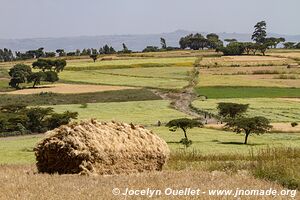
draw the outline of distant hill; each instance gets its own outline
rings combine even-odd
[[[136,50],[141,50],[145,47],[150,45],[155,46],[160,46],[160,37],[164,37],[166,39],[169,46],[179,46],[178,42],[181,37],[191,33],[195,33],[196,31],[179,30],[169,33],[154,34],[136,35],[114,35],[92,36],[65,37],[57,38],[43,38],[21,39],[0,39],[0,48],[8,48],[14,51],[24,51],[44,47],[46,51],[52,51],[61,48],[65,49],[67,51],[73,51],[77,49],[90,48],[96,48],[98,49],[102,46],[106,44],[110,45],[119,50],[122,48],[122,43],[125,43],[129,49]],[[216,33],[223,39],[230,38],[234,38],[240,41],[250,41],[251,34],[234,33]],[[286,38],[287,41],[293,41],[297,42],[300,41],[300,35],[291,35],[269,34],[269,36],[282,37]],[[200,32],[202,34],[206,36],[207,32]]]

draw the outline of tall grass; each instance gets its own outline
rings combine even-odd
[[[269,180],[271,181],[275,181],[286,187],[290,189],[300,189],[300,148],[268,148],[266,149],[261,149],[255,157],[254,155],[254,161],[252,162],[252,166],[251,170],[253,175],[256,177]]]
[[[246,170],[255,177],[258,178],[276,182],[290,189],[300,189],[300,148],[280,147],[270,147],[257,150],[252,149],[248,154],[226,154],[206,155],[202,155],[201,152],[183,150],[172,153],[168,164],[167,168],[173,170],[184,170],[188,169],[214,171],[225,171],[229,173],[235,173],[242,170]]]

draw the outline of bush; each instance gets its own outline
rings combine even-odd
[[[225,47],[221,47],[217,48],[217,51],[222,51],[225,56],[228,55],[242,55],[245,49],[244,45],[241,43],[237,42],[233,42],[229,44]]]
[[[46,108],[36,107],[26,108],[26,106],[20,105],[9,105],[7,106],[0,107],[0,136],[6,136],[23,135],[33,133],[41,133],[58,127],[62,125],[68,124],[71,120],[77,118],[78,113],[74,112],[66,112],[62,114],[55,113],[52,108]]]
[[[297,122],[293,122],[292,121],[291,126],[294,127],[298,126],[298,123]]]

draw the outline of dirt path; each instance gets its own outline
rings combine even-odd
[[[189,81],[188,85],[184,87],[178,92],[166,92],[155,90],[153,90],[154,93],[158,95],[165,100],[171,101],[170,106],[175,109],[186,114],[196,118],[202,118],[203,123],[209,124],[213,123],[217,123],[217,119],[213,118],[206,119],[204,115],[191,108],[191,105],[193,101],[197,98],[197,94],[195,94],[194,89],[197,86],[199,78],[200,68],[200,62],[202,59],[198,58],[195,62],[194,67],[189,77]]]

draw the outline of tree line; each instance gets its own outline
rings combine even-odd
[[[244,53],[249,54],[255,54],[260,51],[264,55],[267,49],[272,48],[276,48],[281,43],[285,49],[300,49],[300,42],[286,42],[285,38],[267,37],[267,25],[265,21],[260,21],[254,27],[254,31],[251,38],[252,42],[239,42],[233,38],[223,40],[228,43],[226,47],[217,34],[213,33],[208,34],[205,36],[199,33],[188,35],[180,38],[179,43],[179,47],[168,46],[165,38],[160,38],[161,47],[155,46],[148,46],[143,49],[142,52],[154,52],[169,51],[181,49],[190,49],[194,50],[205,49],[216,49],[216,51],[222,52],[226,55],[240,55]],[[113,54],[118,53],[124,53],[126,54],[134,52],[128,48],[124,42],[122,45],[122,50],[116,51],[113,47],[106,44],[98,49],[90,48],[78,49],[72,52],[67,52],[63,49],[58,49],[54,52],[46,52],[42,47],[35,50],[30,50],[23,53],[18,51],[14,53],[8,48],[0,49],[0,62],[4,62],[18,60],[22,60],[44,58],[50,58],[58,56],[60,57],[71,56],[90,56],[95,62],[97,59],[97,55]]]
[[[36,107],[28,107],[24,105],[17,105],[11,104],[13,105],[0,106],[0,130],[1,136],[7,136],[22,135],[34,133],[43,133],[49,130],[54,129],[62,125],[68,124],[72,119],[77,119],[78,113],[76,112],[71,112],[67,111],[63,113],[58,113],[54,112],[53,108],[49,107],[48,108]]]

